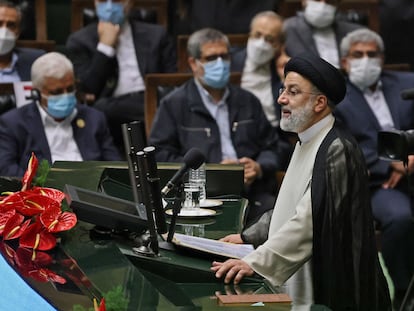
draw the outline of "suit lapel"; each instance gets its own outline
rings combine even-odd
[[[34,138],[37,140],[39,148],[43,154],[45,158],[47,158],[50,163],[51,161],[51,154],[50,150],[44,129],[43,123],[42,123],[40,114],[37,107],[36,103],[30,103],[31,107],[27,112],[27,123],[28,133],[37,133],[37,136]]]
[[[345,96],[351,100],[351,102],[358,103],[359,116],[364,116],[364,122],[368,122],[373,123],[377,131],[381,130],[381,127],[374,113],[370,107],[363,94],[358,88],[348,82],[349,83],[347,93],[349,93],[350,94]]]
[[[313,35],[310,27],[306,22],[303,16],[301,17],[303,18],[298,19],[297,26],[297,35],[299,39],[303,42],[303,46],[308,47],[308,51],[309,51],[317,55],[319,54],[316,47],[315,43],[313,39]]]
[[[147,38],[147,34],[145,30],[140,27],[140,23],[131,19],[130,21],[132,37],[133,39],[135,51],[140,72],[143,78],[145,77],[145,72],[147,72],[146,66],[147,66],[145,54],[145,47],[148,46],[149,42],[149,38]]]
[[[391,79],[388,75],[384,75],[380,78],[383,82],[383,92],[386,102],[388,106],[394,123],[394,127],[398,129],[401,127],[400,120],[400,116],[398,107],[404,105],[401,98],[395,95],[400,93],[400,88],[396,80]]]

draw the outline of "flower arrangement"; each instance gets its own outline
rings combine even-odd
[[[61,210],[61,205],[62,201],[65,197],[64,193],[56,189],[41,187],[32,187],[31,183],[36,173],[38,162],[36,156],[32,154],[26,171],[22,180],[22,187],[21,191],[10,193],[5,193],[5,196],[0,197],[0,235],[4,241],[10,240],[19,239],[19,246],[25,248],[32,249],[34,257],[36,250],[44,251],[54,248],[56,244],[56,240],[55,233],[73,228],[77,222],[77,218],[75,214],[71,212]]]
[[[54,248],[57,242],[56,233],[73,228],[77,222],[76,214],[69,211],[62,211],[61,205],[65,195],[61,190],[31,185],[40,164],[33,152],[22,180],[22,186],[20,191],[3,193],[0,196],[0,236],[3,240],[0,244],[0,252],[5,258],[21,275],[33,278],[41,282],[52,282],[66,284],[66,279],[46,267],[54,262],[52,256],[45,252]],[[101,299],[99,304],[94,297],[94,311],[106,311],[105,298]],[[19,245],[16,249],[7,244],[6,241],[13,241]],[[37,176],[38,180],[46,176]],[[41,165],[40,170],[45,170]]]

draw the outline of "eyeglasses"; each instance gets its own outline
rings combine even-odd
[[[200,59],[208,62],[218,60],[216,59],[220,58],[224,60],[230,60],[230,54],[228,53],[224,53],[220,54],[213,54],[208,56],[204,56],[200,57]]]
[[[286,95],[293,98],[294,97],[296,96],[305,93],[303,94],[321,95],[322,95],[321,93],[305,92],[306,91],[297,90],[293,88],[292,89],[288,89],[285,87],[281,87],[279,90],[279,96],[281,96],[285,91],[286,93]]]
[[[377,51],[355,51],[349,54],[350,57],[358,59],[358,58],[362,58],[366,56],[369,58],[375,58],[380,56],[381,54],[381,52]]]

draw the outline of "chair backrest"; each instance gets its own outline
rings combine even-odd
[[[193,77],[193,73],[160,73],[156,74],[147,74],[145,77],[145,81],[146,87],[144,103],[145,123],[146,133],[147,137],[149,136],[152,124],[158,107],[159,101],[158,91],[159,87],[177,87],[181,85],[185,82]],[[233,84],[240,84],[241,78],[241,73],[232,72],[230,78],[230,82]]]
[[[188,60],[187,45],[188,40],[190,35],[178,35],[177,38],[177,72],[189,72],[189,68],[187,60]],[[245,47],[247,43],[248,38],[248,34],[227,34],[230,44],[232,48]]]
[[[379,21],[379,0],[341,0],[338,6],[338,11],[348,20],[358,22],[358,18],[366,17],[366,22],[368,27],[375,32],[379,32],[380,28]],[[301,0],[285,0],[280,3],[278,10],[278,13],[282,16],[286,18],[295,15],[297,11],[302,10]]]
[[[36,40],[43,40],[43,41],[48,39],[47,30],[46,6],[46,0],[35,0],[35,13],[36,33]]]
[[[167,16],[168,8],[168,0],[132,0],[133,4],[133,8],[140,9],[148,11],[155,11],[157,23],[167,28],[168,24],[168,14]],[[71,7],[71,31],[74,32],[80,29],[84,26],[84,9],[94,10],[94,0],[72,0]]]
[[[56,42],[53,40],[17,40],[16,45],[17,47],[30,48],[41,49],[47,52],[50,52],[55,51]]]

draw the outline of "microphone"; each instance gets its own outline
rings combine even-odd
[[[166,233],[168,231],[167,228],[164,209],[163,206],[159,183],[159,179],[157,171],[157,164],[155,158],[155,147],[151,146],[147,146],[143,150],[146,156],[147,175],[147,179],[154,213],[157,231],[160,234]]]
[[[409,88],[411,89],[406,89],[401,92],[401,96],[403,98],[401,99],[408,100],[414,99],[414,88]]]
[[[205,160],[205,158],[203,154],[200,150],[196,148],[192,148],[184,155],[183,162],[184,162],[182,166],[181,167],[168,182],[165,187],[161,190],[162,195],[164,196],[168,194],[171,189],[175,187],[177,182],[180,182],[185,173],[191,168],[196,169],[201,166],[201,165]]]

